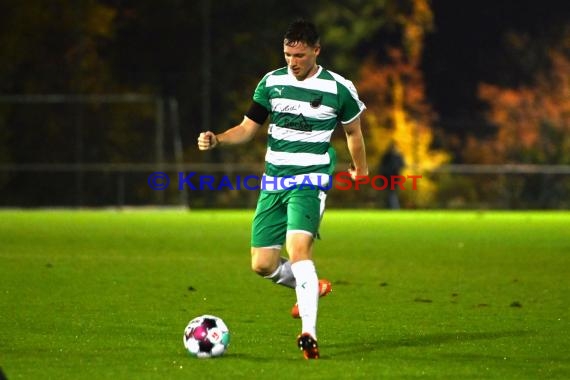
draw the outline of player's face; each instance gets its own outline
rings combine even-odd
[[[284,56],[291,73],[295,76],[297,80],[303,80],[314,74],[317,70],[316,60],[320,52],[320,46],[315,46],[313,47],[309,46],[305,43],[298,43],[291,45],[287,45],[285,42],[284,47]]]

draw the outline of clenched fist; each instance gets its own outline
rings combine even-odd
[[[198,146],[199,150],[210,150],[214,148],[219,144],[218,140],[213,132],[207,131],[208,132],[203,132],[199,134],[198,141]]]

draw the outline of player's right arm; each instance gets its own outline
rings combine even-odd
[[[219,145],[232,145],[241,144],[250,141],[258,130],[266,120],[269,115],[269,110],[255,100],[252,103],[243,120],[239,125],[229,129],[222,133],[217,135],[210,131],[200,133],[198,140],[198,146],[200,150],[210,150]]]
[[[251,140],[261,125],[258,123],[245,116],[242,122],[234,127],[229,129],[224,132],[217,135],[210,131],[200,133],[198,140],[198,144],[199,150],[210,150],[219,145],[233,145],[245,143]]]

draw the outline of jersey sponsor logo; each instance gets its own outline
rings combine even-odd
[[[283,103],[279,102],[278,104],[277,102],[273,108],[273,112],[288,113],[294,113],[300,110],[302,105],[298,104],[291,104]]]
[[[300,114],[284,120],[282,125],[280,125],[281,127],[300,131],[308,132],[312,132],[312,128],[303,115],[304,114]]]

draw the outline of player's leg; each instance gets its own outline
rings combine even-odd
[[[295,190],[290,193],[288,204],[288,222],[286,242],[286,248],[292,263],[291,268],[296,280],[296,290],[298,308],[302,323],[302,331],[297,341],[300,349],[304,352],[305,358],[310,359],[318,358],[319,354],[316,342],[316,329],[319,292],[319,281],[313,259],[313,243],[319,227],[321,214],[321,203],[318,190]]]
[[[316,227],[313,220],[308,224],[304,223],[298,228],[305,229],[316,230],[313,234],[314,237],[318,237],[318,228],[324,214],[325,209],[326,193],[322,191],[316,191],[319,201],[319,218]],[[329,280],[323,279],[319,279],[318,285],[319,291],[319,297],[324,297],[332,291],[332,286]],[[293,318],[300,318],[299,308],[297,303],[291,308],[291,314]],[[316,201],[311,201],[311,206],[306,209],[312,209],[314,213],[316,209]],[[306,208],[301,207],[302,211]],[[308,220],[305,215],[305,220]],[[295,228],[293,225],[291,228]]]
[[[286,206],[282,201],[283,196],[279,194],[262,192],[259,198],[252,226],[251,266],[253,271],[262,276],[278,284],[286,286],[294,289],[296,284],[291,268],[291,263],[285,258],[280,256],[283,244],[285,240],[287,224]]]
[[[291,262],[287,259],[280,256],[281,248],[271,247],[251,247],[251,260],[252,270],[265,278],[269,279],[275,283],[291,288],[295,288],[296,284],[295,278],[291,269]]]
[[[319,294],[318,285],[319,281],[317,275],[315,266],[312,257],[313,236],[302,232],[294,232],[287,235],[287,249],[290,254],[292,263],[291,268],[295,277],[297,284],[295,289],[297,298],[297,306],[301,320],[302,320],[301,333],[297,338],[297,344],[306,359],[317,359],[320,355],[317,340],[316,330],[317,320]]]
[[[318,278],[315,266],[312,257],[313,236],[300,231],[287,233],[287,250],[290,255],[291,265],[291,269],[295,277],[297,286],[295,288],[299,313],[302,320],[302,333],[307,332],[316,338],[316,325],[319,291]]]

